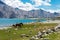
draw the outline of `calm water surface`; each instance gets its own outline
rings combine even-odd
[[[3,27],[10,26],[17,23],[26,23],[37,22],[37,20],[35,19],[1,19],[0,17],[0,27]],[[41,22],[45,20],[40,20]]]

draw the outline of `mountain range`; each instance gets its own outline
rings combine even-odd
[[[60,13],[53,12],[55,13],[46,12],[46,11],[41,9],[35,10],[33,10],[27,11],[16,8],[14,8],[10,6],[9,6],[3,2],[1,0],[0,3],[0,18],[45,18],[49,17],[52,18],[58,16],[60,16]]]

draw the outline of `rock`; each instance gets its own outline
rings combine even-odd
[[[44,38],[43,40],[50,40],[48,38]]]
[[[42,34],[41,36],[40,34],[40,38],[43,38]]]
[[[34,39],[38,40],[40,38],[37,37]]]
[[[7,32],[12,32],[9,30],[7,30]]]
[[[35,38],[37,38],[37,35],[35,35]]]
[[[46,30],[50,33],[51,33],[51,29]]]
[[[47,32],[46,31],[47,30],[42,31],[42,35],[43,35]]]
[[[51,31],[56,32],[56,30],[55,29],[51,29]]]
[[[38,38],[41,38],[42,32],[39,31],[37,35]]]
[[[46,33],[47,34],[49,34],[48,30]]]
[[[57,28],[60,29],[60,27]]]
[[[51,33],[51,29],[48,29],[46,32],[46,34],[50,34]]]
[[[29,33],[30,36],[32,34],[32,30],[30,30]]]
[[[27,34],[26,37],[29,37]]]
[[[18,29],[19,28],[15,28],[16,32]]]
[[[12,34],[17,34],[15,32]]]
[[[22,37],[26,37],[26,34],[21,34],[20,36]]]
[[[39,31],[38,34],[39,35],[43,34]]]
[[[35,37],[33,36],[29,39],[31,40],[35,40]]]

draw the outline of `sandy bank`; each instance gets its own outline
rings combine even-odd
[[[11,28],[12,27],[0,27],[0,30]]]
[[[56,20],[52,21],[53,20],[47,20],[49,21],[45,21],[41,23],[60,23],[60,20]]]

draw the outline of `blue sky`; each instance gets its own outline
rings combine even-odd
[[[55,10],[60,9],[60,0],[51,0],[50,5],[51,3],[51,6],[47,6],[43,5],[41,6],[37,6],[40,8],[50,9]],[[24,3],[29,2],[29,3],[33,4],[35,3],[33,3],[29,0],[20,0]]]
[[[18,8],[23,10],[27,10],[27,11],[35,9],[35,10],[38,9],[42,9],[46,11],[55,12],[59,12],[60,10],[60,0],[3,0],[6,4],[15,8],[17,7]]]

